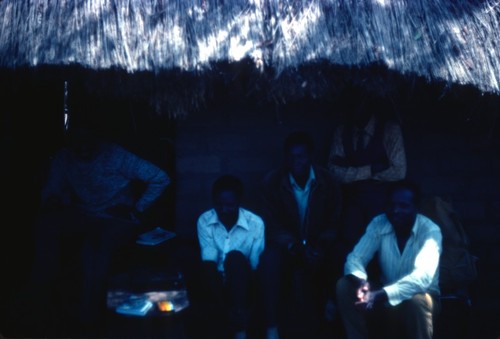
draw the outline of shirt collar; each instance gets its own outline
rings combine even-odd
[[[309,177],[304,188],[305,189],[307,189],[315,179],[316,179],[314,170],[313,170],[312,166],[310,166]],[[291,186],[295,189],[298,188],[302,189],[297,183],[292,174],[290,172],[289,174],[289,178]]]
[[[249,226],[246,217],[245,219],[242,212],[242,208],[240,207],[239,209],[237,222],[236,222],[235,226],[239,226],[247,230],[249,230]],[[213,213],[208,221],[209,226],[214,226],[218,224],[222,225],[222,224],[219,219],[215,210],[216,209],[213,209]]]
[[[395,232],[394,228],[389,220],[388,219],[386,214],[385,217],[387,220],[384,227],[381,232],[382,234],[386,234],[390,233]],[[415,221],[412,227],[411,234],[414,235],[418,232],[419,225],[422,224],[419,222],[420,216],[421,215],[417,214]]]

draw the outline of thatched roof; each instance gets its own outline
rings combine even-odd
[[[242,0],[104,0],[60,1],[38,0],[34,1],[0,0],[0,67],[9,68],[43,65],[78,65],[95,70],[122,69],[130,73],[149,72],[159,75],[163,72],[188,73],[195,77],[215,71],[216,63],[245,61],[251,64],[257,82],[269,84],[276,89],[276,84],[296,85],[292,92],[306,90],[313,95],[319,95],[330,82],[316,65],[353,68],[378,65],[402,75],[419,76],[431,81],[473,86],[483,92],[500,94],[500,0],[490,0]],[[276,92],[291,92],[290,88]]]

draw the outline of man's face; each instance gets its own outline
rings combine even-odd
[[[287,155],[287,160],[288,168],[291,174],[295,177],[303,177],[308,176],[310,171],[311,161],[309,153],[307,147],[304,145],[292,145],[289,149]]]
[[[214,207],[216,211],[217,215],[219,219],[225,226],[230,227],[234,226],[236,223],[238,218],[240,202],[235,192],[228,190],[224,190],[217,195],[214,200]]]
[[[395,229],[405,229],[409,230],[413,225],[415,221],[417,210],[414,200],[414,196],[413,192],[407,189],[399,189],[394,191],[389,199],[389,204],[387,212],[387,216],[389,220]]]

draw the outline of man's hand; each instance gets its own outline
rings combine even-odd
[[[361,303],[366,301],[368,297],[367,296],[370,291],[370,285],[368,281],[364,280],[360,280],[360,285],[356,292],[357,301],[356,304]]]
[[[110,215],[116,218],[119,218],[129,220],[135,222],[139,222],[140,218],[139,213],[135,208],[125,205],[117,205],[107,209],[106,212]]]
[[[357,299],[359,300],[354,303],[359,309],[364,310],[371,310],[376,306],[387,300],[387,296],[386,291],[382,289],[373,291],[370,290],[370,284],[366,281],[362,280],[360,286],[357,291]]]

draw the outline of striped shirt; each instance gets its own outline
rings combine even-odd
[[[423,215],[418,213],[410,236],[402,253],[400,253],[395,232],[385,214],[381,214],[373,219],[368,226],[364,234],[347,258],[344,269],[344,273],[354,275],[361,279],[368,280],[366,266],[377,252],[382,274],[382,282],[391,305],[397,305],[403,301],[409,299],[417,293],[424,293],[439,294],[439,272],[438,268],[440,256],[442,249],[442,236],[439,226]]]
[[[265,238],[264,233],[264,223],[261,217],[245,209],[240,208],[237,223],[228,231],[226,228],[219,220],[215,209],[208,210],[201,215],[198,220],[197,227],[198,238],[201,250],[201,256],[203,261],[215,261],[219,271],[224,272],[224,261],[227,254],[234,250],[239,251],[248,258],[252,268],[256,269],[258,265],[260,255],[263,251]]]
[[[72,197],[76,195],[79,208],[94,215],[106,216],[106,209],[122,204],[132,206],[141,212],[151,206],[160,196],[170,183],[170,178],[167,173],[152,163],[135,155],[119,145],[110,143],[102,143],[98,154],[92,161],[83,161],[70,150],[66,148],[58,152],[51,163],[51,170],[46,184],[42,191],[42,202],[53,196],[58,196],[66,204],[70,204]],[[131,183],[136,180],[146,183],[145,189],[138,199],[135,198],[130,188]]]

